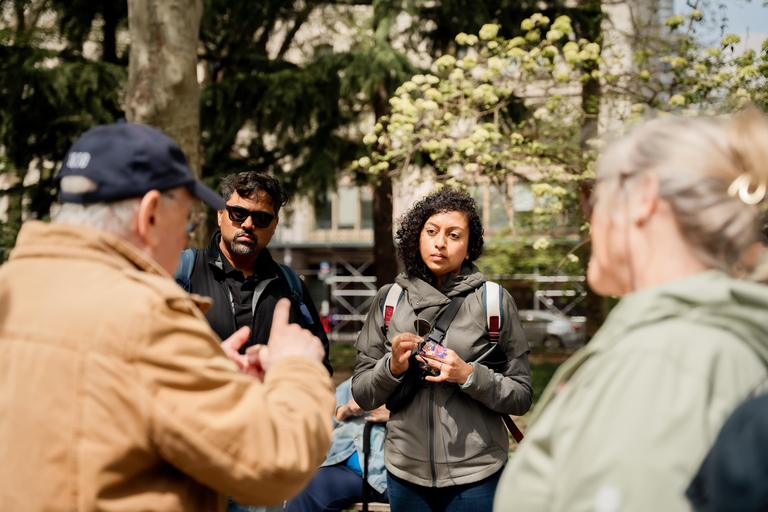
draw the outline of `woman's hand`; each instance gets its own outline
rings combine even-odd
[[[423,338],[411,333],[403,333],[392,339],[392,355],[390,359],[390,371],[394,377],[398,377],[408,369],[409,365],[409,359],[413,351],[417,346],[419,342],[423,341]]]
[[[431,382],[444,382],[442,381],[457,383],[461,385],[465,384],[467,379],[473,373],[473,367],[464,361],[452,349],[446,349],[446,354],[444,358],[432,356],[419,355],[418,358],[432,367],[438,369],[440,373],[436,376],[429,375],[424,379]]]

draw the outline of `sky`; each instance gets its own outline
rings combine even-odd
[[[709,0],[709,8],[703,10],[716,13],[720,16],[719,4],[723,4],[725,14],[727,18],[725,34],[734,34],[739,35],[746,46],[759,51],[763,41],[768,37],[768,8],[762,5],[768,0]],[[674,13],[684,15],[692,10],[687,5],[686,0],[674,0]],[[716,37],[715,41],[720,39],[720,29],[716,28],[711,35]]]

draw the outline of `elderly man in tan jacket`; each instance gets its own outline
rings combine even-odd
[[[220,511],[225,509],[225,494],[250,505],[274,505],[299,492],[323,460],[330,440],[334,397],[329,375],[321,362],[325,353],[319,340],[297,326],[288,324],[288,303],[278,304],[268,345],[245,357],[236,350],[247,338],[247,328],[222,344],[203,318],[204,298],[189,296],[170,279],[185,243],[188,219],[196,220],[196,198],[223,210],[223,200],[194,178],[181,151],[167,136],[146,126],[121,123],[94,128],[74,143],[58,177],[63,206],[54,223],[27,222],[22,229],[9,261],[0,268],[0,509],[4,511]]]

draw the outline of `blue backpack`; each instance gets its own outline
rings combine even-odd
[[[298,304],[304,321],[302,327],[306,327],[314,325],[314,321],[306,305],[303,300],[303,288],[300,279],[292,269],[286,265],[279,263],[278,264],[289,286],[292,296]],[[175,280],[185,291],[189,292],[191,285],[190,279],[197,254],[197,248],[191,248],[182,251],[180,258],[178,267],[174,275]]]

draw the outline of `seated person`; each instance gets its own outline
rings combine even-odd
[[[351,377],[338,386],[335,393],[337,406],[333,421],[334,427],[331,444],[326,459],[305,490],[293,499],[287,502],[285,512],[303,512],[342,511],[352,504],[363,500],[363,432],[366,422],[377,422],[371,431],[370,450],[368,465],[368,502],[388,502],[383,454],[383,443],[385,435],[385,423],[389,418],[389,411],[383,406],[368,413],[362,410],[352,398],[351,389]]]

